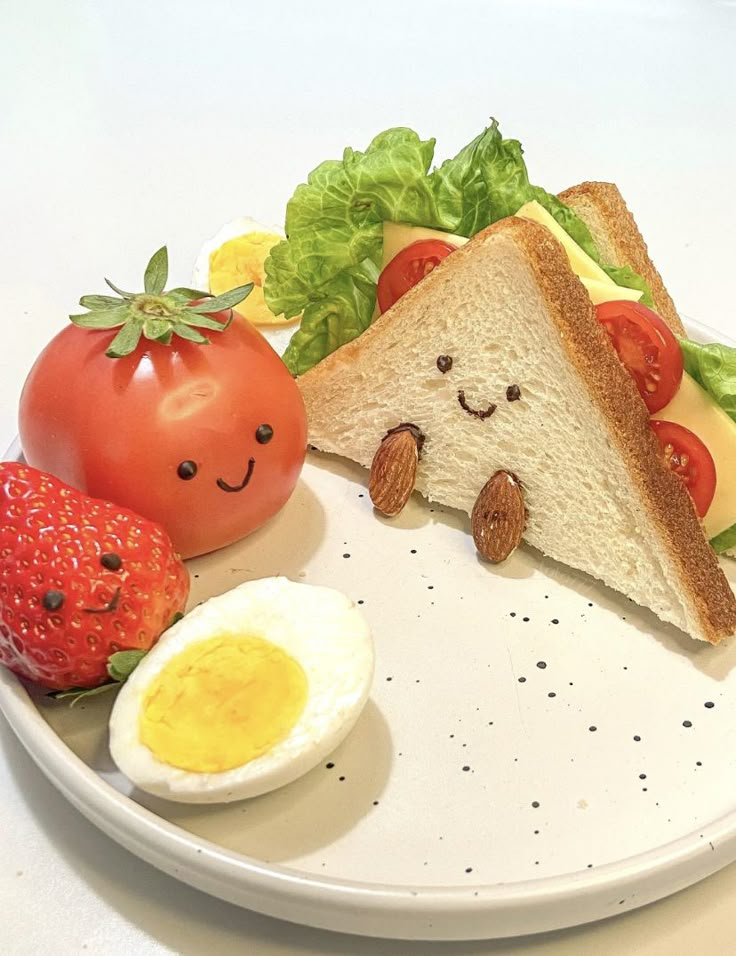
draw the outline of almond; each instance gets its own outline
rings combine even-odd
[[[403,424],[389,431],[382,441],[373,458],[370,475],[369,494],[375,508],[387,517],[393,517],[399,514],[408,500],[414,488],[419,454],[424,437],[416,425]]]
[[[473,538],[477,549],[481,556],[494,563],[499,563],[507,559],[521,541],[526,519],[526,512],[521,484],[516,476],[504,470],[499,470],[494,473],[478,495],[471,514],[471,525]]]

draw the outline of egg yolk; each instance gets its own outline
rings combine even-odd
[[[239,767],[264,754],[287,736],[301,715],[307,699],[307,678],[300,664],[275,644],[255,636],[216,636],[195,643],[168,662],[151,683],[144,697],[139,723],[140,739],[160,761],[183,770],[204,773],[216,773]]]
[[[210,255],[209,266],[209,277],[210,293],[217,295],[253,281],[253,289],[243,302],[235,307],[236,311],[254,324],[272,324],[286,321],[283,315],[275,316],[266,304],[263,289],[265,278],[264,265],[272,247],[281,240],[275,233],[253,232],[227,241]]]

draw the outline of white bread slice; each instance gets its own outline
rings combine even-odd
[[[600,252],[603,261],[614,266],[629,266],[646,280],[651,288],[655,311],[665,320],[676,335],[685,336],[685,330],[659,273],[649,255],[648,250],[640,231],[617,186],[611,183],[597,182],[586,182],[570,188],[559,194],[558,198],[574,211],[587,226]]]
[[[655,309],[677,335],[685,338],[687,334],[659,273],[649,256],[648,249],[639,229],[619,190],[615,184],[600,182],[586,182],[570,188],[559,194],[559,198],[575,212],[587,225],[604,261],[616,266],[629,265],[645,278],[652,291]],[[721,553],[725,556],[736,558],[736,548]]]
[[[597,577],[696,638],[715,643],[736,630],[736,600],[703,533],[687,490],[663,463],[643,402],[595,318],[589,296],[570,268],[562,246],[540,225],[513,217],[490,226],[449,257],[359,337],[333,353],[298,380],[308,411],[310,443],[322,450],[336,453],[368,466],[386,431],[402,422],[415,422],[425,436],[415,487],[427,498],[470,513],[480,490],[496,469],[514,471],[523,484],[529,516],[524,538],[547,555]],[[461,408],[457,393],[462,389],[470,407],[498,406],[494,414],[482,420]],[[452,370],[442,375],[435,362],[440,354],[452,356]],[[507,402],[506,388],[518,384],[522,398]]]

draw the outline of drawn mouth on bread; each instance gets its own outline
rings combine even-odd
[[[523,538],[549,556],[592,574],[697,638],[716,643],[736,630],[736,601],[708,543],[683,483],[662,464],[661,453],[651,432],[647,409],[593,314],[589,295],[571,268],[563,248],[541,224],[513,217],[499,222],[449,256],[367,331],[297,379],[307,407],[311,444],[359,461],[370,460],[368,428],[373,428],[374,463],[371,472],[371,499],[379,511],[398,515],[416,489],[430,499],[468,512],[476,549],[490,562],[508,558]],[[421,383],[432,375],[448,375],[437,366],[437,355],[451,351],[454,371],[462,370],[463,386],[453,391],[455,407],[479,422],[475,447],[452,447],[458,439],[447,420],[451,407],[439,401],[427,408]],[[413,423],[427,439],[421,454],[406,438],[385,442],[386,432],[404,420]],[[346,425],[359,410],[354,397],[370,383],[371,426],[361,425],[360,435]],[[666,542],[686,534],[696,555],[686,564]],[[520,277],[514,294],[498,268],[512,262]],[[414,331],[420,314],[422,340],[432,344],[422,359]],[[549,385],[525,394],[524,374]],[[711,598],[705,608],[699,597],[702,578],[708,578]],[[483,350],[494,336],[515,346],[507,349]],[[590,549],[589,537],[607,536],[609,547]],[[463,348],[443,349],[448,337],[462,341]],[[466,291],[474,283],[478,302],[473,308]],[[452,481],[447,481],[447,460],[464,464],[453,468]],[[538,458],[513,450],[539,447]],[[552,448],[543,445],[547,434],[556,435]],[[570,512],[569,527],[557,515]],[[508,392],[507,402],[489,401]]]
[[[370,484],[380,492],[371,499],[380,512],[381,488],[393,514],[398,514],[415,488],[427,498],[468,512],[475,540],[478,521],[492,530],[520,508],[496,500],[507,485],[522,489],[525,539],[547,555],[594,575],[692,635],[714,643],[736,630],[736,604],[689,496],[688,454],[659,443],[652,430],[645,397],[618,356],[610,330],[596,320],[595,306],[612,300],[634,304],[646,294],[676,336],[685,332],[628,209],[615,185],[588,183],[563,193],[560,200],[530,186],[516,207],[509,208],[508,177],[497,190],[483,167],[489,205],[463,205],[462,189],[473,179],[472,163],[490,161],[491,153],[523,168],[520,152],[499,136],[495,122],[468,148],[426,176],[445,203],[443,215],[460,203],[453,231],[426,228],[426,209],[413,221],[383,223],[383,255],[377,286],[380,309],[340,328],[341,303],[330,312],[330,335],[311,339],[309,320],[284,354],[307,404],[311,445],[367,464],[373,459]],[[704,521],[708,537],[736,528],[736,496],[731,498],[728,461],[716,447],[716,465],[723,476]],[[336,245],[321,244],[318,222],[302,238],[296,216],[286,244],[308,239],[316,276],[328,276]],[[684,421],[715,419],[693,405],[701,387],[683,376]],[[355,294],[347,307],[373,308],[361,295],[374,279],[359,267],[351,271]],[[370,149],[406,149],[412,131],[392,130],[375,140]],[[295,291],[285,255],[283,277],[272,271],[266,283],[266,296]],[[430,390],[436,401],[428,400],[427,381],[462,367],[456,389]],[[637,370],[645,389],[659,389],[660,371],[647,366]],[[396,427],[410,421],[427,440],[422,450]],[[731,437],[715,442],[733,449],[732,465],[736,465],[736,426],[718,419]],[[511,379],[524,398],[499,399]],[[363,209],[356,239],[375,211],[370,204]],[[329,187],[327,178],[313,181],[310,194]],[[730,503],[715,508],[719,488]],[[648,346],[626,341],[644,357]],[[458,428],[457,413],[466,414],[468,424]],[[660,415],[680,416],[667,404]],[[340,162],[330,167],[330,175],[339,175]],[[384,492],[392,475],[394,493]],[[604,247],[610,265],[601,265]]]

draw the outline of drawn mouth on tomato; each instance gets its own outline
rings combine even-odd
[[[248,467],[244,477],[239,485],[231,485],[222,478],[218,478],[216,483],[219,488],[226,492],[240,492],[248,485],[253,473],[255,465],[255,459],[251,457],[248,463]]]

